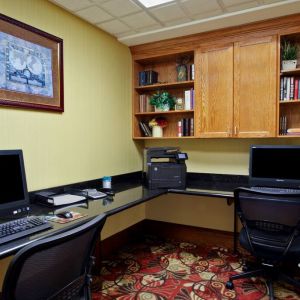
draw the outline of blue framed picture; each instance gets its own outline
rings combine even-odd
[[[63,79],[63,40],[50,34],[1,14],[0,15],[0,105],[5,106],[21,107],[34,109],[38,109],[58,111],[62,112],[64,110]]]

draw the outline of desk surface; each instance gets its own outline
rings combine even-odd
[[[233,198],[233,192],[227,191],[222,191],[206,189],[200,189],[188,188],[184,190],[168,189],[150,190],[141,185],[133,186],[126,186],[127,189],[121,188],[119,192],[117,187],[115,197],[108,197],[96,200],[90,200],[72,206],[64,207],[65,210],[71,210],[87,216],[68,223],[62,224],[51,222],[53,229],[45,231],[1,245],[0,248],[0,258],[14,254],[17,250],[34,241],[50,235],[57,234],[73,228],[85,222],[91,218],[100,214],[104,213],[108,216],[112,215],[124,210],[152,199],[168,192],[173,193],[225,198]],[[57,208],[51,208],[33,204],[31,215],[54,215]]]

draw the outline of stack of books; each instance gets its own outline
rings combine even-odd
[[[146,85],[150,85],[154,84],[158,82],[158,73],[152,70],[147,70],[139,72],[139,85],[142,86]]]
[[[141,94],[139,97],[139,111],[142,112],[150,112],[154,111],[153,107],[150,103],[150,96],[145,94]]]
[[[143,136],[147,137],[151,137],[152,136],[152,132],[150,128],[146,122],[140,121],[140,123],[139,123]]]
[[[279,129],[279,134],[282,135],[286,135],[287,133],[287,117],[285,116],[280,116]]]
[[[180,120],[179,119],[177,129],[178,127],[178,132],[177,136],[179,137],[186,136],[194,136],[194,118],[184,118]]]
[[[290,77],[284,76],[286,77],[281,77],[280,84],[280,100],[282,101],[295,100],[300,99],[300,78],[298,77]]]
[[[290,128],[288,129],[287,130],[287,135],[300,136],[300,128]]]

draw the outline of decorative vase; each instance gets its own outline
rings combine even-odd
[[[153,126],[152,129],[152,137],[163,137],[163,131],[162,127],[158,126]]]
[[[155,112],[159,112],[168,111],[170,110],[170,108],[169,104],[166,104],[160,107],[155,107]]]
[[[297,65],[297,60],[283,60],[282,63],[282,70],[291,70],[296,69]]]

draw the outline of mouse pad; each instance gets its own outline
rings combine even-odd
[[[58,223],[63,224],[74,221],[74,220],[87,216],[87,214],[82,214],[77,212],[69,211],[72,213],[73,217],[71,218],[65,219],[67,218],[61,218],[54,215],[55,216],[47,216],[47,220]]]

